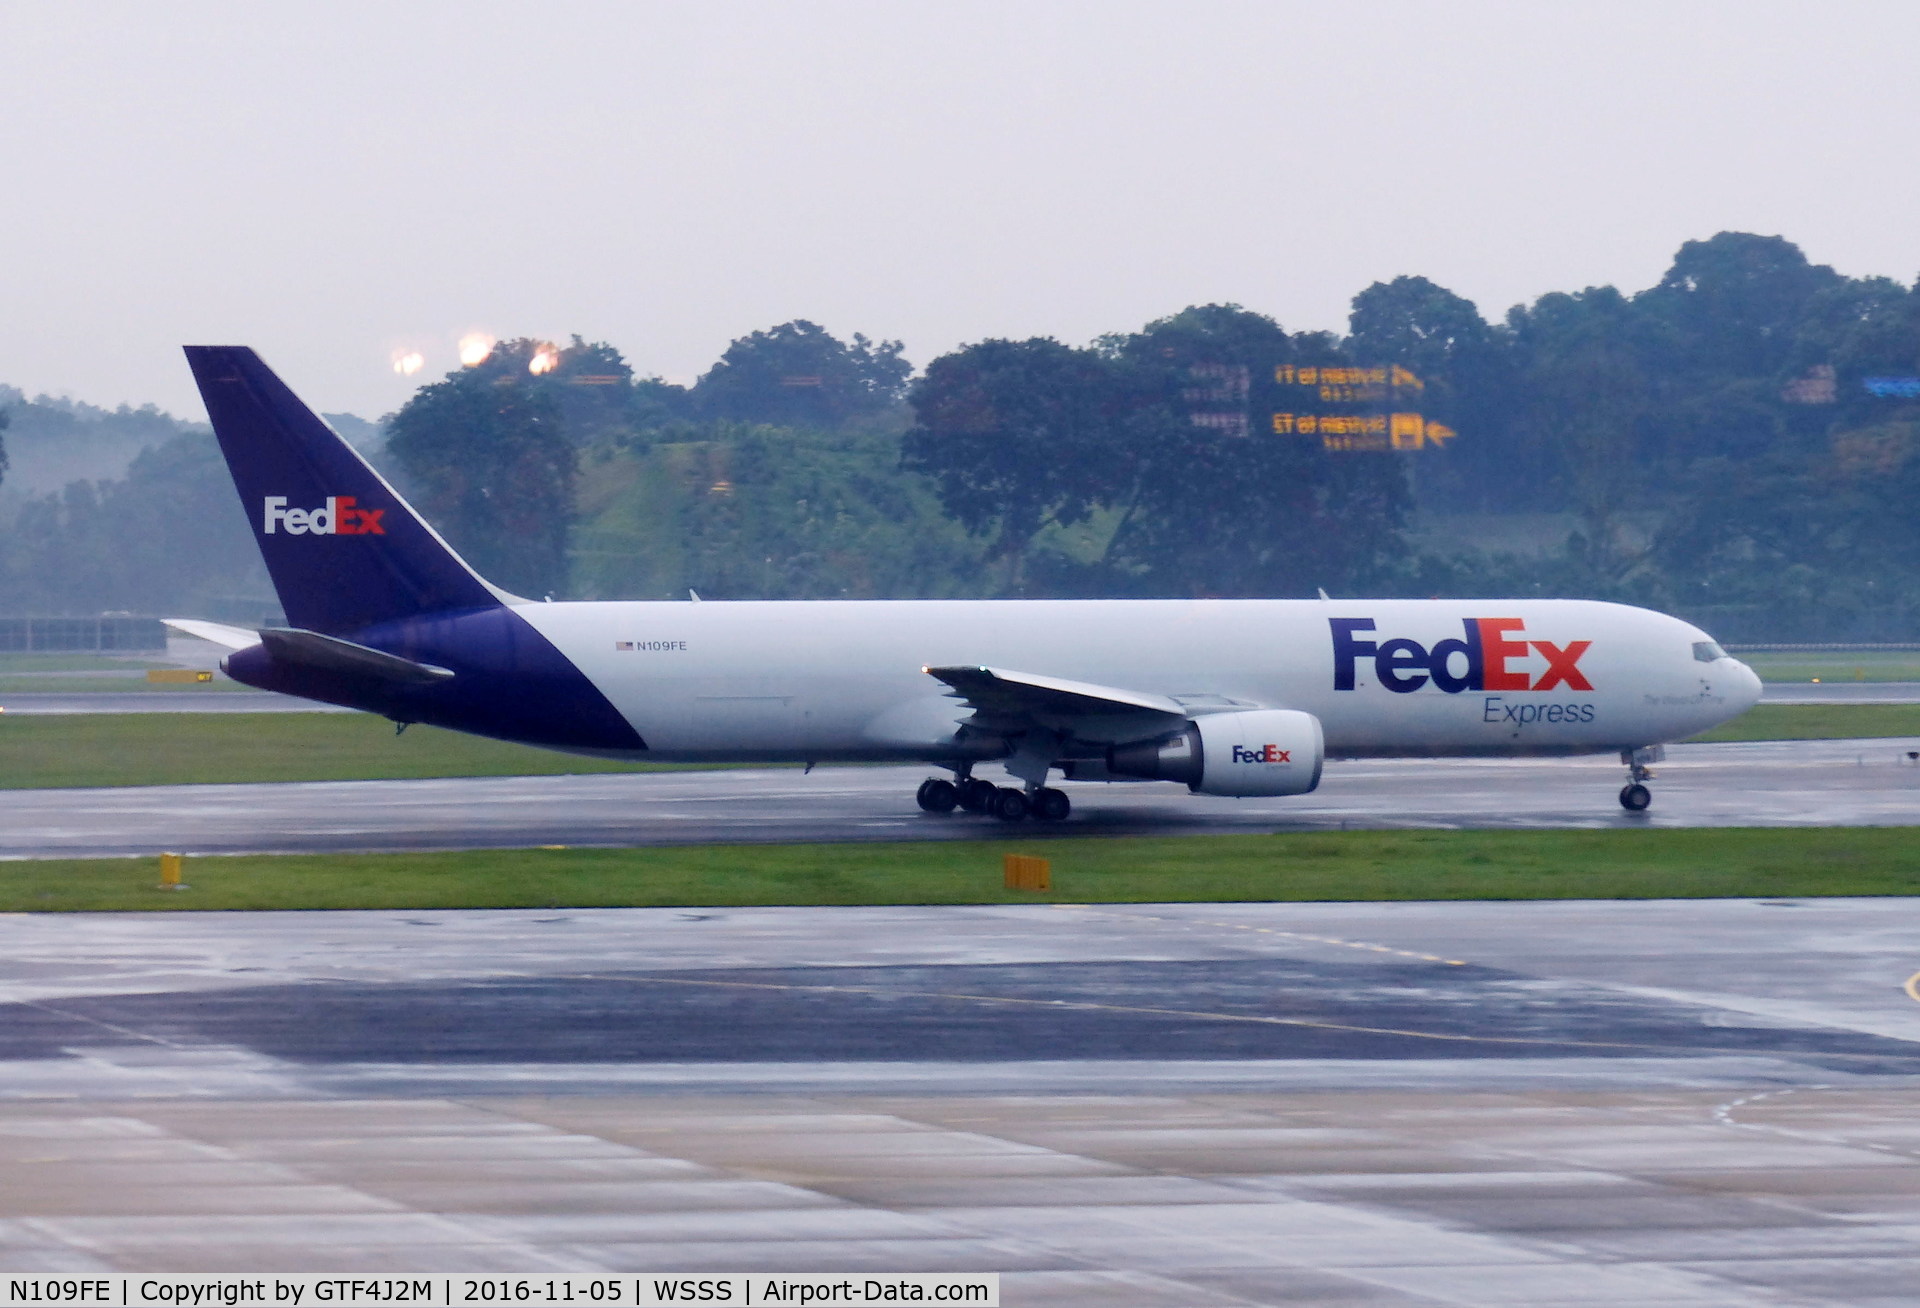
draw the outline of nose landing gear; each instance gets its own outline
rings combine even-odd
[[[1664,746],[1655,745],[1631,750],[1622,750],[1621,759],[1629,768],[1629,782],[1619,793],[1619,803],[1628,812],[1640,812],[1646,810],[1652,802],[1652,794],[1645,782],[1656,776],[1648,765],[1664,760]]]

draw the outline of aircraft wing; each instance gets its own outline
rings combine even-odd
[[[1038,725],[1086,741],[1131,741],[1165,734],[1184,726],[1190,714],[1178,702],[1164,696],[997,668],[974,666],[928,667],[924,671],[949,686],[951,695],[966,702],[975,712],[969,726],[995,734],[1017,734]]]
[[[195,619],[161,619],[164,624],[185,634],[234,650],[246,648],[260,643],[260,637],[255,630]]]

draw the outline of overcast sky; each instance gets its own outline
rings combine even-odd
[[[1911,3],[1276,3],[500,4],[0,3],[0,382],[104,404],[149,402],[200,417],[180,343],[252,343],[318,408],[377,416],[450,367],[463,332],[606,339],[641,371],[690,382],[738,335],[797,317],[904,342],[917,365],[965,341],[1046,333],[1077,344],[1204,301],[1236,301],[1296,328],[1343,329],[1349,298],[1372,281],[1417,272],[1475,300],[1490,319],[1547,291],[1654,282],[1682,241],[1732,229],[1784,235],[1847,274],[1920,274],[1919,6]],[[423,351],[428,371],[408,382],[389,363],[401,346]]]

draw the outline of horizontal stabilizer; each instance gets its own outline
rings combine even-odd
[[[231,650],[243,649],[260,643],[260,637],[255,630],[195,619],[161,619],[165,625],[187,635],[219,645]]]
[[[311,631],[295,629],[264,629],[259,632],[257,643],[263,644],[274,662],[302,666],[345,675],[404,685],[428,685],[447,680],[455,675],[451,670],[414,661],[366,646]]]

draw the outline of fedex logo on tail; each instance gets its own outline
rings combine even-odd
[[[1333,617],[1330,621],[1334,660],[1334,689],[1343,691],[1356,689],[1356,668],[1362,659],[1370,660],[1379,683],[1395,693],[1413,693],[1431,682],[1438,690],[1451,695],[1466,691],[1591,691],[1593,687],[1577,665],[1593,642],[1579,639],[1562,645],[1524,637],[1524,620],[1516,618],[1464,618],[1462,639],[1442,639],[1429,648],[1407,637],[1377,642],[1361,635],[1376,630],[1374,619]],[[1514,665],[1537,652],[1547,663],[1536,679]]]
[[[386,510],[359,508],[353,496],[329,496],[322,507],[311,509],[287,508],[288,496],[269,496],[264,498],[263,534],[271,535],[283,530],[285,534],[346,535],[386,535],[382,520]]]

